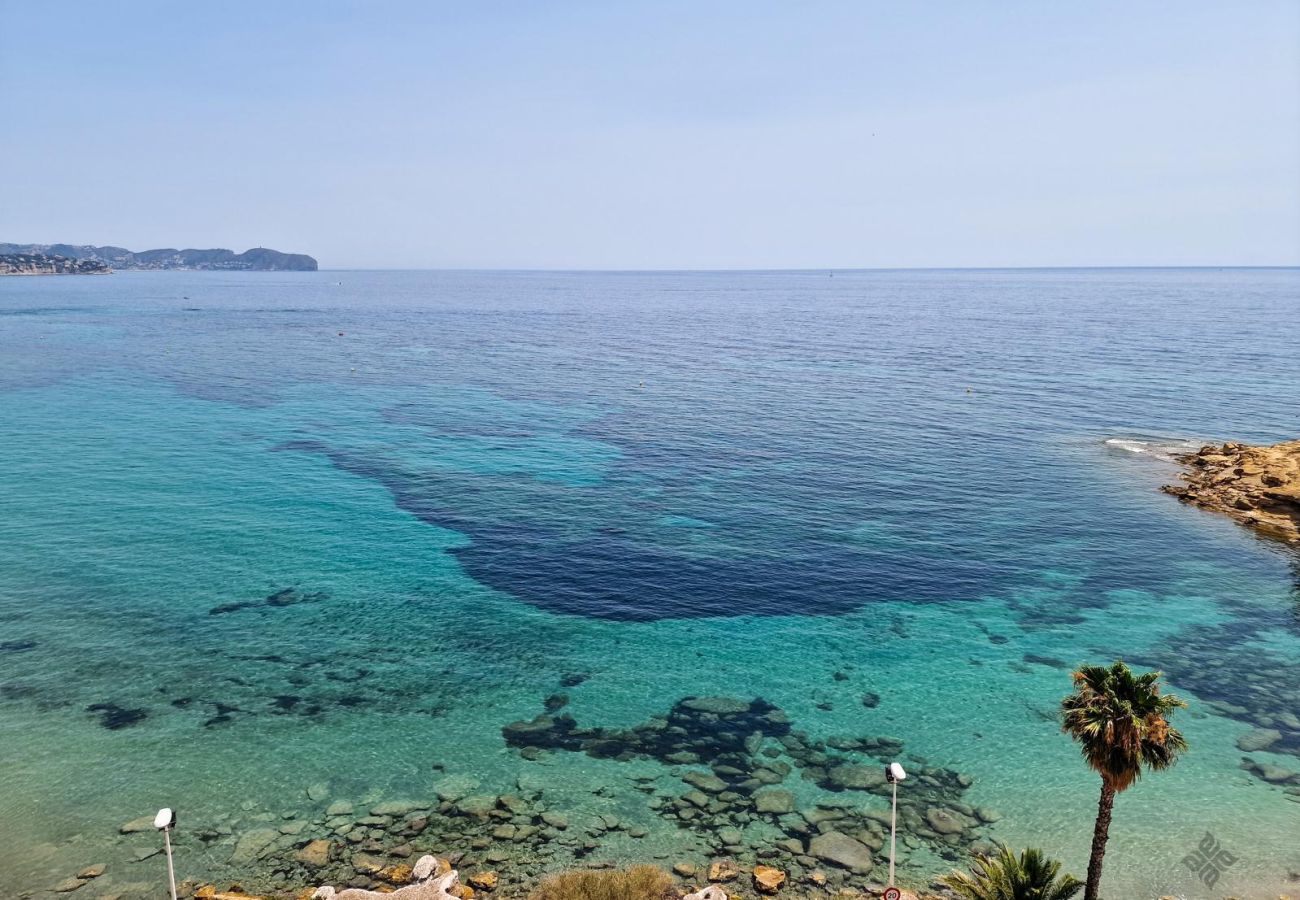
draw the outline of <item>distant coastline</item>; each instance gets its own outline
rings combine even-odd
[[[305,254],[290,253],[259,247],[236,253],[228,249],[158,249],[135,252],[120,247],[60,244],[26,244],[0,243],[0,274],[101,274],[114,270],[266,271],[318,271],[317,259]]]
[[[0,275],[45,275],[108,274],[112,272],[111,268],[102,262],[88,259],[74,259],[59,255],[50,255],[42,253],[13,253],[0,255]]]

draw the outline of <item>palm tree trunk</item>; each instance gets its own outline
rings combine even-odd
[[[1108,833],[1111,821],[1113,804],[1116,792],[1103,781],[1099,802],[1089,862],[1084,900],[1098,900],[1103,858],[1108,838]]]

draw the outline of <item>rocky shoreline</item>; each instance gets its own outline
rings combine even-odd
[[[411,888],[409,896],[433,900],[522,900],[559,871],[608,870],[649,862],[681,898],[748,900],[863,900],[880,896],[887,869],[890,788],[882,764],[902,759],[910,774],[898,797],[900,880],[912,900],[942,900],[953,896],[931,880],[938,870],[965,868],[972,852],[990,852],[990,828],[1000,814],[962,799],[974,779],[905,751],[901,740],[885,736],[844,735],[818,739],[794,727],[784,710],[761,698],[683,696],[666,711],[632,727],[584,726],[566,712],[567,695],[547,696],[539,715],[502,726],[505,748],[539,769],[516,775],[512,784],[487,788],[476,775],[435,767],[434,780],[402,797],[375,789],[359,793],[326,781],[304,785],[299,801],[285,808],[246,800],[234,808],[201,817],[186,817],[173,835],[183,900],[306,900],[326,886],[353,900]],[[119,825],[114,841],[59,881],[21,895],[31,899],[51,892],[105,900],[142,900],[155,896],[165,873],[161,843],[150,813]],[[630,766],[624,776],[644,803],[614,803],[608,777],[596,778],[585,796],[553,790],[544,772],[547,762],[568,753]],[[1300,730],[1294,718],[1263,718],[1238,744],[1243,751],[1287,752]],[[1300,794],[1300,775],[1247,757],[1242,766],[1272,787]],[[193,878],[196,864],[207,870]]]
[[[1219,445],[1205,445],[1195,452],[1176,458],[1187,469],[1180,477],[1186,484],[1162,486],[1162,490],[1189,504],[1226,515],[1264,536],[1294,545],[1300,545],[1300,439],[1266,446],[1253,446],[1230,442]]]
[[[375,789],[359,792],[326,780],[304,785],[297,803],[269,806],[248,799],[225,811],[190,817],[173,833],[183,900],[306,900],[327,885],[351,900],[412,888],[409,897],[524,900],[546,879],[562,871],[618,869],[639,862],[657,866],[680,898],[747,900],[866,900],[880,895],[888,865],[889,788],[882,763],[901,758],[910,774],[899,795],[899,881],[913,888],[904,897],[933,900],[953,897],[930,880],[938,870],[964,868],[972,852],[991,850],[989,830],[1000,815],[962,799],[974,779],[906,752],[900,739],[884,736],[845,735],[818,739],[794,727],[784,710],[761,698],[683,696],[666,711],[632,727],[584,726],[566,712],[568,697],[554,693],[535,718],[506,723],[501,730],[506,748],[539,769],[518,774],[510,785],[485,786],[476,775],[435,767],[434,779],[404,797]],[[147,900],[166,876],[161,841],[150,813],[119,825],[115,839],[63,878],[19,896],[32,899],[53,892],[103,900]],[[566,752],[630,766],[624,776],[644,803],[614,803],[608,775],[594,779],[585,796],[553,790],[544,770],[547,762]],[[1300,732],[1300,720],[1268,718],[1238,743],[1243,751],[1286,752]],[[1300,792],[1300,775],[1247,757],[1242,765],[1275,789]],[[443,882],[435,880],[454,870],[457,878]]]
[[[265,808],[251,801],[206,821],[191,820],[173,835],[179,858],[221,860],[204,882],[188,881],[181,892],[187,897],[238,896],[233,881],[210,882],[220,871],[258,898],[300,898],[320,886],[385,891],[411,883],[413,866],[429,853],[459,871],[467,895],[523,899],[543,879],[562,870],[613,868],[648,861],[670,873],[683,896],[717,884],[733,899],[777,894],[789,898],[874,896],[886,871],[890,788],[883,774],[883,762],[901,758],[910,770],[906,790],[899,792],[899,851],[906,864],[899,878],[923,887],[929,875],[907,868],[920,854],[957,869],[973,850],[991,850],[986,830],[1000,815],[961,799],[974,779],[904,752],[901,740],[879,736],[813,737],[793,727],[784,710],[760,698],[684,697],[663,713],[630,728],[582,727],[563,711],[567,696],[549,697],[540,716],[503,726],[504,744],[524,760],[541,764],[558,753],[581,753],[600,760],[636,763],[626,775],[645,804],[612,805],[610,785],[592,784],[592,805],[550,792],[542,772],[519,775],[509,791],[485,791],[476,776],[443,772],[432,786],[405,799],[376,794],[344,797],[326,782],[308,785],[295,809]],[[117,849],[59,885],[43,889],[103,896],[132,900],[148,894],[143,880],[161,875],[161,843],[148,815],[120,826]]]

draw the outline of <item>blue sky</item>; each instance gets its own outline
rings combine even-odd
[[[0,240],[110,243],[129,247],[262,245],[311,253],[329,267],[742,268],[1053,265],[1300,264],[1300,3],[1294,2],[818,2],[333,2],[0,2],[0,172]]]

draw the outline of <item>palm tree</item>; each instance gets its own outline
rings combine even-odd
[[[1187,706],[1179,697],[1160,694],[1160,672],[1137,675],[1120,660],[1109,666],[1085,666],[1072,674],[1076,691],[1062,700],[1063,730],[1079,743],[1086,764],[1100,775],[1102,783],[1088,869],[1084,900],[1096,900],[1115,796],[1138,780],[1145,769],[1160,771],[1169,768],[1187,747],[1186,739],[1168,721],[1175,709]]]
[[[1044,857],[1039,849],[1028,849],[1018,855],[1004,844],[998,844],[994,854],[973,854],[972,873],[956,872],[939,879],[941,883],[965,900],[1068,900],[1076,895],[1083,885],[1081,881],[1069,874],[1059,875],[1060,863]]]

